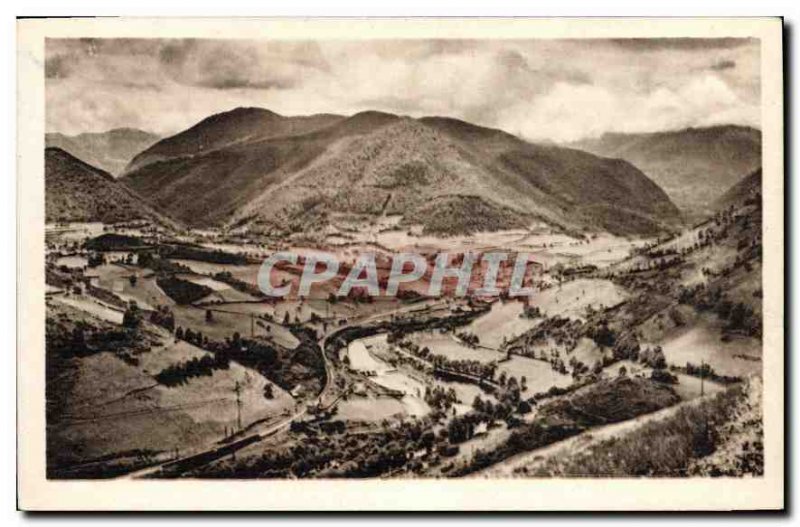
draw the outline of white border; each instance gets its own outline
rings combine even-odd
[[[19,507],[28,510],[664,510],[713,510],[782,508],[783,501],[783,161],[781,23],[779,19],[416,19],[412,20],[362,19],[237,19],[134,19],[21,21],[18,26],[18,322]],[[765,223],[764,254],[764,319],[765,452],[766,476],[757,479],[553,480],[273,481],[125,481],[69,482],[44,480],[44,466],[43,237],[43,141],[44,135],[43,46],[45,37],[193,37],[298,39],[437,38],[492,38],[723,37],[756,37],[762,40],[762,73]]]

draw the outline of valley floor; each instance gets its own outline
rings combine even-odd
[[[190,250],[156,241],[156,252],[120,248],[99,252],[80,244],[98,236],[98,229],[69,229],[48,239],[47,357],[48,475],[54,478],[138,477],[277,478],[312,477],[584,477],[757,475],[763,473],[760,296],[760,211],[744,208],[670,239],[627,240],[609,235],[575,237],[526,229],[446,240],[376,228],[362,232],[367,239],[320,246],[352,259],[367,241],[384,249],[493,247],[534,250],[544,264],[531,301],[410,297],[374,300],[331,299],[327,289],[312,297],[274,302],[263,297],[258,290],[259,259],[274,250],[269,240],[210,239],[198,233]],[[283,269],[286,281],[296,280],[296,269]],[[147,234],[126,229],[126,236]]]

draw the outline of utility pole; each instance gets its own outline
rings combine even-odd
[[[236,381],[234,391],[236,395],[237,417],[237,432],[241,431],[242,427],[241,416],[241,405],[242,405],[240,396],[241,392],[241,387],[238,381]]]
[[[251,338],[254,338],[254,313],[252,313],[250,314],[251,322]]]

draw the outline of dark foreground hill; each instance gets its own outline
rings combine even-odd
[[[619,234],[653,233],[675,225],[680,213],[660,188],[627,161],[601,158],[575,149],[531,144],[502,131],[480,127],[462,121],[436,117],[416,119],[378,112],[363,112],[347,118],[336,116],[284,117],[262,109],[243,108],[212,116],[178,135],[160,141],[133,159],[123,181],[162,211],[193,226],[243,225],[279,233],[314,230],[329,224],[341,216],[401,215],[405,224],[422,224],[428,233],[451,234],[518,227],[540,221],[569,230],[609,231]]]
[[[749,174],[761,166],[761,132],[755,128],[740,126],[716,126],[704,128],[690,128],[676,131],[638,134],[626,134],[610,133],[597,138],[573,143],[571,146],[606,157],[625,159],[640,169],[663,189],[677,206],[689,214],[699,216],[713,211],[713,203],[744,174]]]
[[[47,147],[57,147],[86,162],[114,176],[118,177],[134,156],[158,141],[160,136],[140,130],[128,128],[121,128],[99,133],[85,133],[73,136],[56,133],[48,133],[45,138]]]
[[[47,222],[79,221],[84,222],[96,221],[110,223],[140,219],[147,219],[164,225],[175,226],[173,222],[157,212],[134,192],[114,179],[111,175],[87,164],[61,149],[52,147],[45,150],[45,209]]]

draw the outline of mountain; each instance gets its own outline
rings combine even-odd
[[[459,120],[437,117],[414,119],[370,110],[346,118],[335,116],[284,117],[265,110],[246,108],[212,116],[178,135],[160,141],[136,157],[126,171],[124,182],[162,211],[193,226],[245,225],[275,232],[311,231],[326,226],[343,216],[402,215],[404,224],[422,224],[428,233],[450,234],[517,227],[540,221],[569,230],[606,230],[620,234],[654,233],[679,222],[679,211],[657,185],[627,161],[602,158],[576,149],[531,144],[502,131],[477,126]]]
[[[760,199],[762,187],[762,170],[760,169],[751,173],[743,178],[724,193],[721,197],[716,200],[714,209],[721,210],[734,206],[738,206],[746,202],[751,199]]]
[[[73,136],[64,135],[59,133],[49,133],[45,135],[46,147],[57,147],[98,168],[115,176],[119,176],[130,161],[140,152],[158,141],[160,137],[154,134],[137,129],[125,128],[120,128],[100,133],[85,133]]]
[[[110,223],[142,219],[146,219],[168,226],[175,226],[175,223],[157,212],[134,192],[114,179],[110,174],[85,163],[62,149],[51,147],[45,149],[45,209],[47,222],[80,221],[84,222],[95,221]]]
[[[598,138],[581,141],[569,145],[601,156],[624,159],[633,164],[664,189],[677,206],[690,215],[701,215],[711,212],[713,203],[744,174],[750,173],[761,166],[761,131],[750,127],[726,125],[703,128],[689,128],[675,131],[637,134],[608,133]]]

